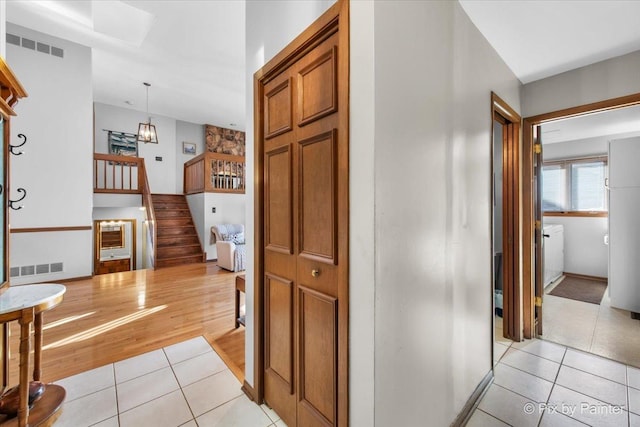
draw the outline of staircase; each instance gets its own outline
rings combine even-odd
[[[186,199],[185,195],[163,194],[153,194],[151,198],[155,212],[157,235],[155,269],[193,263],[203,263],[206,258],[201,246]]]

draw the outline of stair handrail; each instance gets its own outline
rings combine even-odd
[[[151,238],[153,269],[155,269],[155,267],[157,256],[157,233],[155,213],[149,183],[147,177],[144,159],[141,159],[139,170],[139,182],[142,183],[142,195],[143,205],[146,211],[148,229]]]

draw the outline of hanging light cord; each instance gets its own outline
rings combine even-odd
[[[150,83],[145,82],[143,83],[146,87],[146,109],[148,118],[150,124],[149,106],[148,108],[149,102],[148,102],[149,100],[148,92],[150,85]]]

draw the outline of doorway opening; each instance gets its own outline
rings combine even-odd
[[[103,219],[101,220],[94,220],[94,274],[96,275],[135,270],[137,262],[138,254],[136,242],[137,240],[136,223],[136,219]]]
[[[610,209],[610,191],[605,188],[605,179],[611,175],[608,147],[609,141],[640,135],[640,130],[621,126],[625,116],[633,116],[640,108],[640,94],[623,97],[523,119],[523,193],[531,208],[524,211],[524,223],[529,231],[524,234],[524,270],[532,273],[524,276],[524,294],[530,294],[533,304],[523,304],[524,334],[526,338],[538,337],[630,364],[640,366],[640,359],[630,347],[634,342],[632,332],[624,332],[629,328],[637,328],[638,321],[632,319],[629,312],[611,305],[611,274],[609,233],[618,221]],[[590,135],[585,133],[593,125],[609,131],[595,130]],[[589,303],[589,290],[594,292]],[[621,211],[615,207],[616,215]]]

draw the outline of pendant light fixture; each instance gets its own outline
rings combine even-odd
[[[138,131],[137,136],[137,141],[147,143],[158,143],[157,135],[155,126],[151,124],[151,119],[149,113],[149,99],[148,94],[150,83],[145,82],[143,83],[146,87],[146,94],[147,108],[146,110],[148,118],[148,122],[144,123],[139,123]]]

